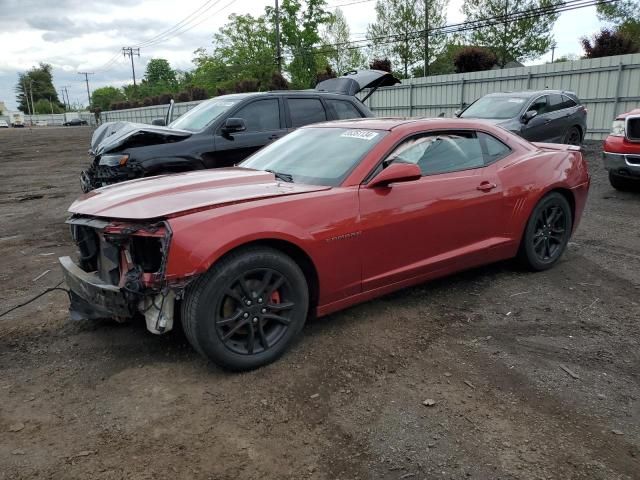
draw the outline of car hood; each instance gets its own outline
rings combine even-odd
[[[156,126],[130,122],[106,122],[99,126],[94,132],[91,140],[90,153],[96,156],[119,149],[127,148],[127,144],[131,145],[142,146],[173,142],[182,140],[191,136],[193,132],[160,126]]]
[[[117,219],[140,220],[173,216],[195,210],[210,208],[233,203],[326,190],[330,187],[281,182],[275,179],[272,173],[239,167],[232,167],[144,178],[121,183],[94,190],[76,200],[69,208],[69,213]]]

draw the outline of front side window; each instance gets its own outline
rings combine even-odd
[[[317,98],[289,98],[288,102],[292,126],[295,128],[315,123],[327,121],[326,113],[321,101]]]
[[[331,100],[326,100],[328,104],[333,108],[336,114],[337,119],[341,120],[346,119],[361,118],[362,116],[358,109],[351,103],[347,101],[343,100]]]
[[[548,104],[547,96],[542,96],[538,98],[529,106],[528,111],[532,110],[537,112],[539,116],[540,115],[543,114],[547,112]]]
[[[268,170],[289,176],[295,182],[315,185],[338,186],[369,151],[385,136],[387,132],[367,129],[333,128],[320,128],[301,128],[262,149],[240,164],[242,167],[260,170]]]
[[[459,132],[434,132],[410,138],[397,147],[388,158],[386,163],[399,162],[418,164],[423,175],[432,175],[477,168],[484,166],[484,159],[480,143],[474,132],[461,131]]]
[[[245,120],[246,126],[246,132],[256,132],[274,130],[280,129],[280,115],[278,99],[266,99],[254,101],[243,107],[231,116],[235,118],[241,118]]]

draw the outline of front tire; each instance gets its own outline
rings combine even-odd
[[[616,174],[610,171],[609,172],[609,181],[612,187],[617,190],[622,191],[630,191],[636,188],[640,187],[640,181],[635,181],[632,179],[622,176]]]
[[[555,265],[566,248],[572,229],[572,217],[571,208],[566,198],[558,192],[551,192],[542,198],[535,207],[527,223],[520,248],[519,259],[527,268],[536,271],[546,270]]]
[[[300,333],[307,317],[309,296],[306,278],[298,265],[289,257],[274,248],[256,246],[243,249],[225,256],[187,290],[182,307],[183,326],[187,339],[198,352],[222,367],[237,371],[254,369],[273,362],[284,353]]]

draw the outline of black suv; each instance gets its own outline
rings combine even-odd
[[[587,111],[574,92],[545,89],[547,90],[498,93],[492,93],[482,97],[461,111],[456,112],[457,116],[464,118],[471,118],[488,120],[530,141],[580,145],[584,139],[587,132]]]
[[[372,117],[372,112],[354,95],[363,89],[370,88],[367,98],[379,87],[392,85],[400,82],[389,73],[375,70],[353,71],[341,77],[320,82],[315,89],[303,91],[278,91],[224,95],[203,102],[170,123],[173,104],[169,107],[166,120],[154,121],[152,125],[123,122],[106,123],[97,128],[92,137],[90,153],[94,158],[90,167],[81,173],[81,185],[84,192],[103,186],[135,178],[201,169],[232,166],[269,143],[304,125],[330,120]]]

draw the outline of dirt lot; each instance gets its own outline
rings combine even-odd
[[[535,274],[521,272],[508,263],[493,265],[403,291],[308,324],[303,339],[280,362],[251,373],[231,375],[204,361],[192,351],[179,329],[164,337],[154,337],[139,324],[67,321],[65,293],[56,291],[0,320],[0,479],[39,478],[74,479],[308,479],[640,479],[640,193],[619,193],[610,188],[600,164],[598,145],[587,148],[594,181],[585,217],[560,265],[548,272]],[[0,131],[0,253],[1,311],[17,304],[61,281],[55,258],[73,251],[64,221],[66,208],[79,193],[78,171],[87,162],[89,127],[44,130]]]

